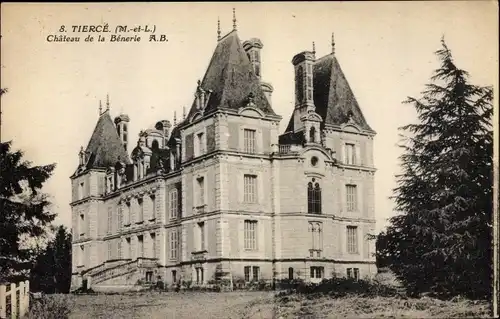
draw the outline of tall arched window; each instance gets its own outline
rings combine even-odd
[[[321,214],[321,189],[319,185],[319,183],[315,182],[315,178],[312,180],[313,181],[308,183],[308,213],[313,214]]]
[[[311,127],[310,131],[309,132],[309,139],[311,143],[314,143],[315,141],[315,136],[316,132],[315,127]]]

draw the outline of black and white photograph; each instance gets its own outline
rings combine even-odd
[[[0,319],[172,318],[265,319],[306,318],[491,318],[499,316],[498,142],[498,1],[381,1],[279,2],[231,2],[1,3],[0,38]]]

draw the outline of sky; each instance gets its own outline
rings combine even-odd
[[[52,210],[58,214],[55,223],[71,226],[70,195],[70,176],[77,167],[79,147],[86,146],[98,118],[99,99],[105,102],[108,93],[112,117],[124,112],[130,116],[130,144],[135,145],[139,131],[150,127],[159,120],[172,120],[176,111],[178,120],[182,118],[182,108],[191,106],[198,79],[203,77],[217,42],[217,20],[219,16],[223,35],[232,30],[232,7],[236,10],[238,33],[241,41],[257,36],[264,45],[262,52],[262,78],[274,86],[272,101],[274,110],[283,117],[280,127],[282,133],[292,112],[294,99],[293,55],[311,49],[314,40],[318,57],[331,53],[331,33],[335,34],[335,54],[369,124],[377,133],[374,139],[376,229],[380,232],[395,213],[394,204],[390,198],[399,169],[398,127],[416,121],[416,115],[411,106],[401,103],[409,96],[418,97],[439,63],[434,52],[440,48],[440,41],[443,36],[454,57],[456,64],[469,72],[471,82],[478,85],[494,85],[496,98],[498,92],[498,4],[493,1],[470,1],[376,2],[181,3],[125,3],[47,4],[1,3],[1,87],[9,90],[1,99],[2,114],[1,141],[13,140],[13,149],[23,149],[26,159],[37,165],[57,163],[57,168],[42,190],[51,195]],[[160,43],[148,42],[145,32],[140,42],[83,42],[87,33],[82,33],[81,43],[47,42],[48,35],[59,35],[61,26],[84,25],[102,25],[107,23],[113,31],[117,25],[156,27],[155,35],[165,34],[168,42]]]

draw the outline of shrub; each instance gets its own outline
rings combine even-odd
[[[295,293],[302,294],[326,294],[336,298],[343,297],[347,295],[354,294],[361,296],[372,297],[378,296],[391,297],[400,295],[399,291],[394,287],[390,287],[375,281],[367,280],[357,280],[345,278],[335,278],[325,279],[320,284],[307,283],[300,279],[288,280],[284,280],[280,281],[279,285],[281,289],[285,289],[285,292],[281,292],[278,296],[284,296]]]
[[[72,308],[72,305],[67,296],[61,295],[52,295],[50,296],[42,296],[41,298],[30,301],[31,305],[27,317],[29,319],[68,319]]]

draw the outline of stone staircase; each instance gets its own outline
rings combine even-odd
[[[87,281],[87,287],[97,292],[101,291],[114,292],[132,290],[140,290],[141,285],[137,285],[138,281],[146,281],[146,272],[154,273],[158,266],[157,259],[151,258],[139,258],[134,260],[126,259],[107,262],[87,270],[82,275],[83,279]]]

